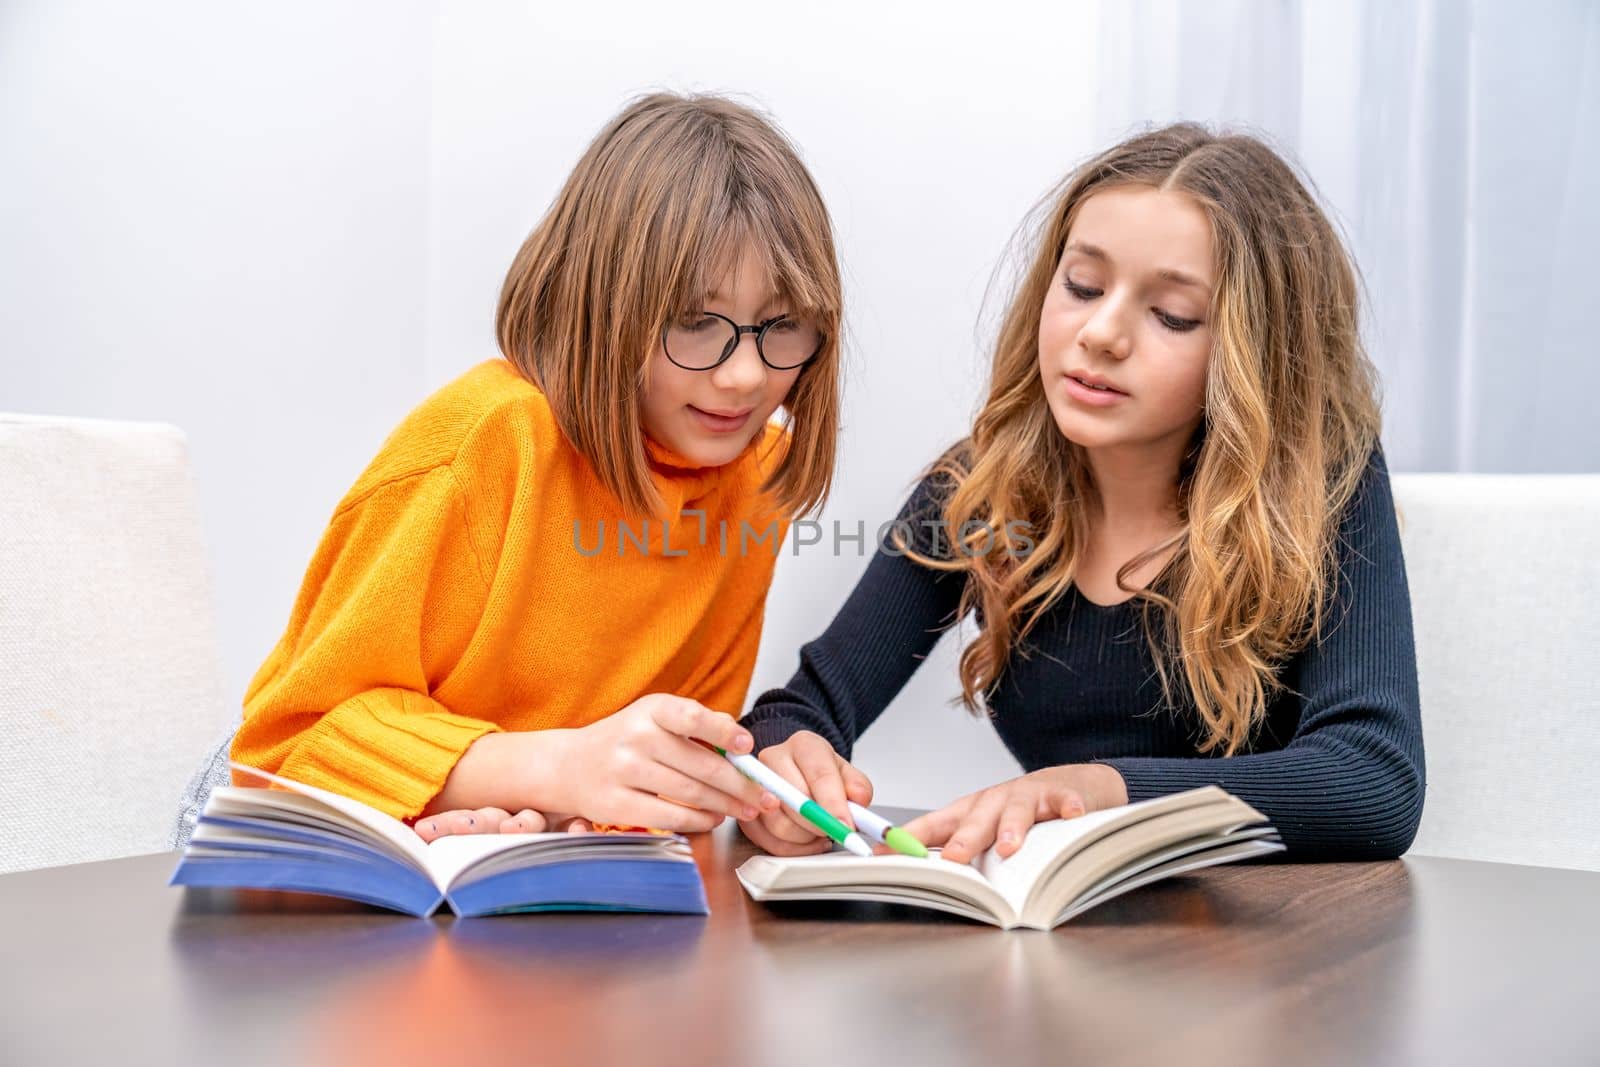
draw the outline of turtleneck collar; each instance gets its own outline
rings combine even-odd
[[[749,461],[766,435],[764,431],[755,435],[743,451],[728,463],[721,465],[706,465],[690,459],[645,434],[643,440],[653,480],[669,505],[686,506],[712,493],[723,479]]]

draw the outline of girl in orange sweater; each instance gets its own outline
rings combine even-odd
[[[788,140],[759,114],[722,98],[658,94],[629,105],[591,143],[547,214],[520,249],[503,286],[495,324],[504,358],[480,364],[429,398],[400,425],[337,508],[310,565],[285,634],[251,682],[233,759],[350,796],[415,824],[420,834],[541,829],[559,817],[692,833],[778,805],[697,740],[749,752],[752,738],[737,722],[756,659],[767,587],[791,518],[817,508],[831,484],[838,415],[839,276],[829,218],[814,183]]]

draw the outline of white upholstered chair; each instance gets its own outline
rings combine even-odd
[[[1413,609],[1427,768],[1427,790],[1422,823],[1411,853],[1600,870],[1600,545],[1600,475],[1502,475],[1412,474],[1393,477]]]
[[[223,701],[210,575],[183,433],[169,425],[0,414],[0,813],[0,872],[160,851],[169,847],[178,799],[198,760],[237,716]]]

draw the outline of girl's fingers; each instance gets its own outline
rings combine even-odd
[[[1038,801],[1017,791],[1007,799],[999,817],[995,845],[996,853],[1003,857],[1011,857],[1020,847],[1028,830],[1034,823]]]
[[[686,698],[668,698],[653,704],[652,718],[660,727],[681,737],[701,740],[732,753],[750,753],[753,748],[753,736],[731,716],[712,710],[697,702]]]
[[[508,818],[500,824],[499,833],[533,833],[542,832],[547,829],[547,821],[545,816],[540,812],[530,809],[524,809],[515,815]]]
[[[802,825],[796,822],[786,811],[765,813],[757,820],[770,834],[786,842],[793,844],[810,844],[829,841],[826,837],[820,835],[820,831],[809,823]]]
[[[941,847],[946,843],[974,803],[975,797],[968,795],[941,809],[915,818],[901,828],[929,847]]]
[[[648,764],[640,768],[636,781],[631,783],[635,788],[722,816],[731,816],[737,819],[754,819],[761,811],[755,804],[735,795],[729,795],[671,764],[665,762]],[[715,760],[719,759],[703,749],[699,749],[699,753]]]
[[[763,823],[786,840],[797,842],[810,840],[824,835],[812,824],[786,806],[780,805],[778,809],[769,812],[763,816]],[[805,777],[795,760],[790,745],[779,745],[764,750],[760,757],[763,762],[787,781],[803,790],[806,785]],[[780,831],[776,828],[785,824],[792,827],[792,831]]]
[[[721,813],[688,807],[639,790],[626,790],[628,794],[618,806],[616,816],[601,820],[622,825],[647,827],[675,833],[699,833],[713,830],[725,819]]]
[[[1053,795],[1052,812],[1046,817],[1068,819],[1083,815],[1087,810],[1085,801],[1081,794],[1071,789],[1064,789]]]
[[[774,828],[768,825],[769,815],[760,819],[740,823],[741,830],[756,846],[773,855],[786,856],[810,855],[828,851],[832,846],[830,840],[813,836],[799,842],[774,832]],[[779,823],[786,832],[798,834],[788,823]]]
[[[659,756],[659,762],[702,783],[729,799],[717,809],[739,818],[738,809],[746,805],[760,809],[766,792],[761,786],[745,776],[727,759],[698,744],[680,738],[668,737]]]
[[[944,857],[955,862],[967,862],[987,849],[994,843],[1000,817],[1008,798],[1010,790],[996,789],[983,793],[947,840],[943,850]]]
[[[424,840],[430,842],[444,836],[498,832],[501,823],[511,816],[502,808],[483,808],[473,810],[461,809],[440,813],[417,821],[414,828]]]
[[[793,759],[803,779],[806,794],[829,813],[853,828],[854,822],[848,807],[844,781],[836,754],[826,742],[819,739],[815,743],[795,745],[793,752]]]

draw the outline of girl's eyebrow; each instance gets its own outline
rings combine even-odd
[[[1182,285],[1198,288],[1209,294],[1212,287],[1203,280],[1185,272],[1170,268],[1157,271],[1157,276],[1163,280]],[[1078,253],[1108,263],[1112,262],[1111,256],[1097,246],[1084,242],[1075,241],[1067,244],[1064,251]]]

